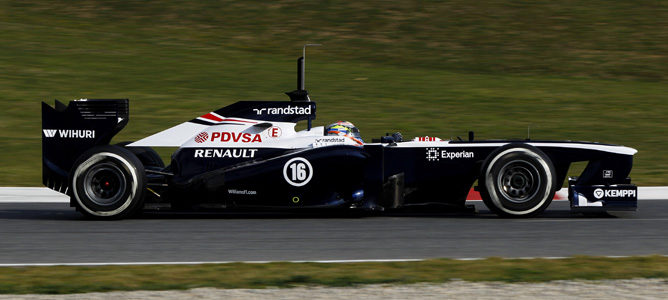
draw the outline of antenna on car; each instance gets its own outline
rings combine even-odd
[[[310,101],[310,99],[307,91],[305,88],[305,66],[306,48],[314,46],[323,46],[320,44],[305,44],[303,47],[302,57],[298,58],[297,64],[298,68],[297,73],[297,89],[293,91],[285,93],[290,97],[291,101]]]
[[[297,89],[290,92],[285,93],[290,97],[291,101],[311,101],[309,97],[308,92],[305,88],[305,66],[306,48],[314,46],[323,46],[320,44],[305,44],[303,47],[302,57],[298,58],[297,64],[298,68],[297,81]],[[312,119],[309,117],[307,120],[307,130],[311,130],[312,126]]]

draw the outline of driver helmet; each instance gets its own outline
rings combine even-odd
[[[325,128],[325,132],[327,136],[344,136],[349,138],[356,142],[359,145],[363,145],[363,141],[360,134],[358,129],[353,123],[346,121],[338,121],[329,125]]]

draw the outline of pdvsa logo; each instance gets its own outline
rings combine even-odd
[[[204,142],[208,140],[209,136],[207,132],[202,132],[195,137],[195,141],[198,143],[200,143]]]
[[[90,139],[95,138],[95,130],[67,129],[43,129],[43,133],[46,138],[69,138]]]
[[[220,142],[249,143],[262,142],[262,138],[260,134],[243,133],[227,132],[212,132],[209,138],[209,133],[205,132],[202,132],[195,137],[195,142],[199,143],[203,143],[208,141],[213,142]]]

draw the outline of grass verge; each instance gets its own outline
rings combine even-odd
[[[668,3],[659,1],[510,1],[327,1],[240,1],[218,2],[81,0],[77,1],[0,1],[0,186],[41,186],[41,136],[40,101],[88,98],[131,98],[131,121],[114,142],[138,139],[240,100],[288,100],[282,92],[295,89],[295,61],[305,43],[321,43],[325,46],[308,50],[306,86],[318,105],[318,126],[344,118],[355,123],[368,141],[387,132],[402,131],[407,138],[428,135],[449,139],[473,130],[479,139],[526,138],[529,126],[533,139],[582,140],[628,145],[641,151],[636,155],[632,179],[639,185],[668,185],[668,120],[668,42]]]
[[[470,261],[446,259],[437,259],[414,262],[320,263],[297,263],[281,262],[261,264],[245,263],[190,265],[104,266],[87,267],[77,266],[27,267],[0,267],[0,294],[24,294],[28,293],[55,294],[137,290],[160,290],[187,289],[203,287],[224,288],[258,288],[275,287],[286,288],[304,285],[337,286],[348,286],[360,284],[406,284],[422,282],[437,283],[457,279],[470,281],[537,282],[578,279],[589,280],[643,278],[668,278],[668,257],[657,256],[613,258],[578,256],[564,259],[513,259],[491,258]]]

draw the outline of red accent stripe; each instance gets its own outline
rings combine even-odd
[[[211,121],[219,122],[224,120],[210,113],[208,113],[202,116],[200,117]]]
[[[472,201],[478,200],[482,200],[482,199],[479,192],[474,190],[475,189],[471,188],[467,196],[467,200],[474,200]],[[556,193],[554,197],[554,200],[566,200],[557,193]]]
[[[237,120],[238,119],[221,118],[216,116],[211,113],[208,113],[199,117],[213,122],[234,122],[249,123],[253,124],[258,123],[253,121]]]

